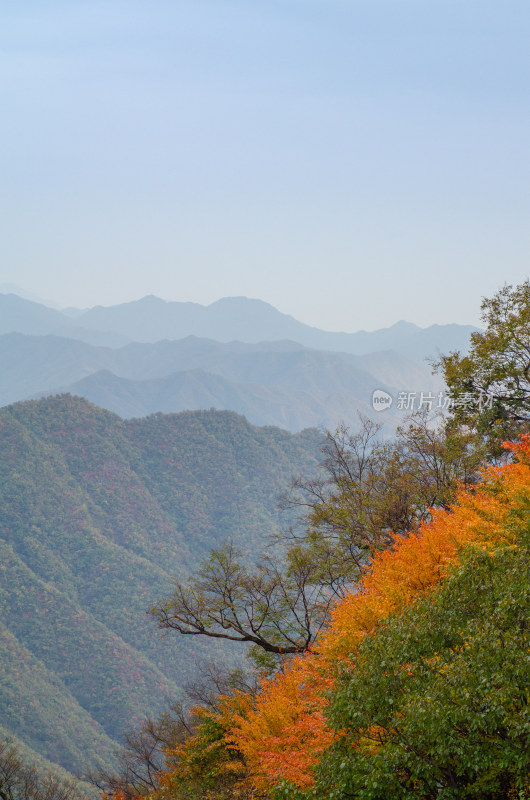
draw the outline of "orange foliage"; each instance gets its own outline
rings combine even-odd
[[[407,538],[396,537],[394,549],[375,555],[370,571],[366,573],[358,589],[336,605],[332,612],[330,627],[315,653],[293,659],[280,674],[264,682],[254,710],[236,717],[235,723],[225,740],[243,754],[255,787],[259,790],[286,779],[303,788],[313,784],[311,772],[324,750],[329,747],[335,734],[327,728],[324,713],[326,701],[322,694],[332,684],[334,667],[338,660],[348,660],[354,657],[355,649],[362,637],[374,630],[379,621],[406,607],[415,599],[433,589],[457,561],[460,550],[469,545],[491,548],[510,541],[510,515],[530,504],[530,435],[525,435],[519,443],[506,445],[520,461],[514,464],[484,468],[480,482],[473,491],[460,490],[453,511],[433,510],[431,521]]]
[[[102,796],[102,800],[128,800],[126,793],[121,789],[117,789],[111,793],[104,793]],[[142,798],[138,797],[137,800],[145,800]]]
[[[161,800],[166,796],[170,797],[172,787],[177,786],[183,781],[192,781],[196,778],[204,777],[205,772],[220,779],[230,776],[237,780],[244,778],[246,770],[240,758],[232,757],[232,748],[227,747],[226,738],[219,732],[228,730],[249,712],[252,706],[252,697],[245,692],[237,691],[232,695],[221,695],[217,697],[217,710],[203,706],[196,706],[190,711],[198,725],[197,730],[182,743],[166,753],[166,767],[160,778],[160,791],[157,796]],[[216,798],[215,789],[211,796]],[[164,789],[170,790],[165,794]],[[208,791],[205,796],[210,796]]]
[[[315,659],[310,656],[303,658],[296,658],[286,665],[284,671],[264,682],[254,710],[245,716],[239,716],[228,740],[242,753],[251,772],[254,785],[260,791],[282,778],[286,778],[303,787],[311,784],[310,770],[316,763],[320,754],[332,743],[333,733],[326,727],[323,715],[325,701],[320,691],[324,688],[323,683],[331,686],[331,678],[320,676]]]
[[[433,510],[431,521],[424,524],[418,532],[406,538],[396,537],[394,548],[377,555],[361,583],[360,591],[345,598],[332,611],[330,629],[320,645],[319,652],[329,659],[348,656],[362,636],[371,631],[380,620],[410,604],[414,599],[434,588],[457,560],[459,551],[467,545],[494,547],[510,539],[509,518],[522,498],[530,499],[530,435],[525,435],[520,443],[506,445],[520,459],[519,463],[496,467],[492,466],[484,468],[481,481],[473,491],[465,490],[458,491],[457,502],[452,511]]]

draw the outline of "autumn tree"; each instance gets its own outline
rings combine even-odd
[[[374,553],[385,549],[393,544],[395,534],[409,534],[430,517],[433,508],[447,508],[454,500],[457,487],[469,487],[477,480],[478,468],[484,454],[470,432],[448,430],[444,418],[423,414],[411,416],[391,440],[380,440],[380,426],[366,418],[360,416],[360,428],[354,432],[344,426],[326,436],[320,475],[314,480],[299,479],[293,482],[290,493],[284,498],[284,503],[301,509],[303,513],[302,527],[290,531],[291,552],[302,552],[316,564],[323,564],[323,581],[330,573],[336,576],[333,586],[336,594],[342,595],[346,587],[357,581]]]
[[[165,752],[185,740],[192,732],[191,722],[182,704],[174,704],[166,713],[156,719],[147,719],[142,722],[138,729],[127,732],[124,738],[124,743],[118,758],[118,770],[102,769],[88,773],[86,779],[102,792],[106,796],[112,796],[125,800],[144,797],[157,790],[165,765]]]
[[[241,758],[235,750],[227,751],[224,737],[234,720],[228,711],[233,698],[237,698],[236,707],[240,714],[243,707],[250,707],[259,685],[257,672],[239,669],[227,670],[212,662],[197,663],[197,677],[183,685],[183,701],[175,704],[159,717],[145,719],[138,728],[126,733],[124,744],[118,758],[118,769],[91,772],[86,778],[107,797],[117,800],[136,800],[149,796],[163,800],[167,797],[177,800],[182,797],[188,800],[206,789],[219,792],[215,797],[221,798],[221,790],[228,792],[231,785],[239,782],[244,771]]]
[[[253,697],[246,692],[237,690],[227,695],[219,695],[215,707],[197,706],[190,710],[194,721],[194,731],[182,745],[168,752],[167,767],[156,795],[156,800],[249,800],[258,798],[247,778],[247,769],[244,757],[238,748],[228,744],[227,737],[237,718],[246,714],[252,705]]]
[[[527,706],[528,664],[518,647],[528,639],[528,575],[529,453],[528,436],[515,450],[521,463],[480,470],[482,460],[504,463],[499,437],[527,431],[530,417],[530,283],[514,288],[507,286],[482,305],[485,332],[472,334],[470,354],[450,353],[438,362],[454,401],[447,421],[417,414],[399,428],[393,440],[383,440],[377,424],[364,418],[355,432],[343,427],[327,433],[319,476],[294,481],[284,504],[300,511],[301,522],[280,539],[284,549],[251,567],[231,545],[213,552],[200,571],[155,610],[160,626],[188,635],[203,635],[246,643],[276,658],[256,698],[244,693],[221,700],[216,710],[203,705],[196,710],[197,727],[175,754],[173,797],[270,796],[377,800],[391,796],[407,798],[475,797],[490,800],[512,797],[528,788],[528,735]]]
[[[284,786],[275,797],[359,798],[352,788],[354,771],[359,784],[371,769],[376,770],[381,749],[374,744],[393,730],[382,731],[383,714],[397,707],[394,727],[407,710],[408,695],[401,697],[400,685],[417,687],[417,716],[411,710],[410,723],[419,738],[437,732],[431,742],[433,748],[462,734],[468,755],[473,750],[473,729],[485,748],[480,758],[487,759],[488,742],[480,740],[483,706],[467,727],[443,733],[425,716],[432,705],[434,714],[449,725],[457,711],[449,694],[443,696],[426,682],[412,683],[412,679],[431,677],[442,683],[451,663],[464,663],[468,672],[468,685],[462,676],[464,699],[473,680],[483,681],[483,689],[491,688],[497,672],[501,683],[497,695],[501,709],[510,709],[514,700],[513,687],[528,680],[528,662],[523,655],[528,632],[528,521],[530,517],[530,437],[524,437],[521,443],[510,447],[518,462],[486,468],[472,491],[460,489],[451,509],[437,509],[430,520],[408,537],[396,537],[393,549],[378,553],[356,589],[332,608],[330,625],[314,653],[296,657],[283,671],[265,682],[252,710],[234,726],[231,736],[247,759],[251,779],[257,787]],[[437,592],[469,556],[471,565],[458,582],[462,595],[450,594],[438,615],[436,605]],[[386,783],[376,780],[382,797],[424,797],[410,786],[395,790],[401,773],[391,781],[392,761],[388,754]],[[525,770],[519,769],[517,751],[524,737],[505,749],[512,790]],[[382,646],[373,646],[374,657],[367,662],[364,655],[394,624],[404,637],[393,655],[387,638]],[[514,728],[524,731],[526,708],[524,696],[517,711],[514,705]],[[422,629],[439,651],[429,653],[421,639]],[[484,572],[505,561],[509,566],[486,579]],[[418,643],[418,673],[407,674]],[[321,760],[323,770],[314,790],[315,767]],[[512,676],[509,658],[517,658],[518,677]],[[336,697],[338,710],[329,714],[326,705]],[[471,699],[462,709],[463,718],[474,710]],[[503,626],[513,628],[504,645]],[[434,750],[422,762],[426,771]],[[506,675],[499,670],[506,654]],[[503,731],[498,736],[493,748],[500,747]],[[476,649],[466,650],[476,635]],[[469,784],[477,778],[469,767]],[[489,786],[502,780],[500,771]],[[449,790],[435,797],[453,797]],[[408,614],[415,614],[413,623],[407,623]],[[364,680],[368,697],[363,705]],[[442,698],[436,708],[436,691]],[[518,651],[518,636],[524,647]],[[484,800],[495,796],[484,792]],[[330,761],[326,754],[332,744]]]
[[[530,775],[530,735],[527,692],[530,681],[530,596],[528,589],[530,554],[530,528],[527,520],[519,526],[518,547],[504,546],[493,552],[473,549],[439,589],[398,615],[392,616],[361,642],[350,667],[344,669],[337,680],[328,712],[332,728],[342,732],[321,762],[318,797],[325,797],[330,786],[336,799],[383,800],[391,796],[423,799],[464,797],[491,800],[519,796]]]
[[[442,424],[420,415],[398,430],[396,439],[389,441],[379,439],[380,426],[361,416],[359,430],[353,433],[343,426],[334,434],[328,432],[323,452],[321,473],[315,480],[296,480],[285,504],[302,511],[302,523],[283,537],[282,547],[265,556],[251,567],[231,543],[214,550],[195,576],[185,582],[178,582],[172,596],[155,607],[153,613],[162,629],[172,629],[184,635],[198,635],[246,643],[260,663],[273,668],[278,660],[264,659],[259,652],[281,657],[311,650],[327,621],[329,608],[361,575],[374,553],[390,546],[396,533],[404,534],[416,529],[421,522],[429,518],[433,506],[446,507],[453,498],[457,485],[469,485],[475,480],[480,454],[470,447],[465,436],[448,438]]]
[[[442,373],[453,400],[453,405],[450,411],[454,424],[463,424],[478,432],[489,441],[493,454],[498,454],[500,441],[507,438],[514,438],[528,427],[530,419],[530,283],[528,279],[518,286],[506,285],[491,298],[484,298],[481,307],[484,331],[472,333],[469,354],[463,355],[459,352],[453,352],[442,357],[434,367]]]

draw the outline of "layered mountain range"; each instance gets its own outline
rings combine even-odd
[[[207,657],[230,664],[232,651],[186,639],[159,638],[148,608],[171,592],[175,576],[184,578],[217,546],[230,539],[246,558],[254,559],[267,546],[268,536],[289,523],[279,515],[277,500],[293,476],[315,473],[323,440],[315,426],[335,428],[341,421],[355,425],[359,411],[377,416],[389,433],[405,415],[396,402],[381,415],[370,404],[375,388],[396,396],[442,391],[427,362],[441,352],[466,349],[472,327],[452,325],[422,329],[404,322],[373,333],[332,333],[307,326],[260,301],[229,297],[205,307],[191,303],[168,303],[153,297],[108,308],[59,310],[13,294],[0,295],[0,445],[0,656],[3,668],[0,684],[0,738],[12,737],[30,758],[75,772],[110,766],[125,731],[136,726],[143,717],[165,710]]]
[[[64,391],[80,395],[126,418],[189,409],[214,408],[235,410],[256,424],[272,424],[295,431],[312,426],[335,427],[339,422],[354,423],[358,412],[373,413],[371,399],[374,389],[382,389],[396,398],[399,392],[418,394],[441,391],[441,379],[432,376],[428,361],[443,352],[466,349],[473,327],[452,325],[421,328],[405,322],[374,332],[332,333],[307,326],[261,301],[229,297],[207,306],[191,303],[166,302],[154,297],[111,307],[96,307],[86,311],[71,309],[64,312],[16,296],[0,294],[0,404]],[[395,403],[382,420],[391,428],[400,416]]]

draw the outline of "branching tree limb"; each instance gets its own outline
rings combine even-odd
[[[414,530],[430,515],[432,506],[446,506],[453,499],[457,484],[473,480],[481,455],[469,448],[465,437],[448,439],[444,428],[422,415],[411,419],[392,442],[379,440],[380,425],[361,417],[359,430],[353,434],[343,426],[335,434],[327,433],[320,477],[309,481],[297,480],[284,504],[302,509],[304,525],[301,529],[292,529],[282,544],[281,555],[264,557],[255,567],[249,567],[231,543],[213,552],[194,578],[185,583],[177,583],[172,597],[156,606],[152,611],[161,629],[178,631],[181,635],[197,635],[245,643],[273,655],[283,656],[310,650],[327,620],[330,605],[357,581],[374,552],[392,545],[395,535]]]
[[[162,629],[173,629],[185,635],[201,635],[256,645],[268,653],[284,655],[296,653],[309,649],[324,624],[329,606],[333,598],[332,577],[325,586],[318,579],[319,569],[301,554],[292,554],[287,565],[270,557],[264,558],[253,570],[244,565],[241,555],[229,544],[214,552],[195,578],[185,584],[177,583],[173,597],[152,609]]]
[[[86,779],[106,795],[120,794],[127,800],[145,796],[158,789],[160,776],[165,764],[165,751],[184,741],[192,732],[191,721],[183,706],[175,703],[168,712],[157,719],[146,719],[138,730],[126,734],[125,741],[119,760],[119,769],[115,771],[100,770],[87,775]]]
[[[86,800],[86,796],[79,788],[78,783],[75,779],[63,780],[46,771],[39,772],[34,765],[24,763],[16,747],[0,740],[0,800],[82,800]]]

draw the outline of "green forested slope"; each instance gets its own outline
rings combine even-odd
[[[3,725],[0,729],[0,740],[2,736],[2,728],[12,736],[18,737],[35,751],[44,752],[51,761],[62,764],[73,771],[77,765],[87,762],[102,766],[113,757],[115,743],[80,705],[61,679],[40,660],[10,631],[0,622],[0,660],[4,666],[0,688],[0,701]]]
[[[232,412],[188,412],[125,422],[77,397],[63,396],[6,407],[0,411],[0,639],[2,670],[0,685],[0,724],[43,756],[75,771],[110,761],[113,744],[144,715],[159,712],[193,674],[199,657],[221,657],[219,649],[189,640],[161,639],[146,609],[170,591],[172,577],[185,575],[213,546],[229,537],[251,553],[264,546],[264,538],[281,524],[276,507],[277,496],[293,474],[313,471],[321,438],[312,430],[295,436],[275,428],[256,428]]]

